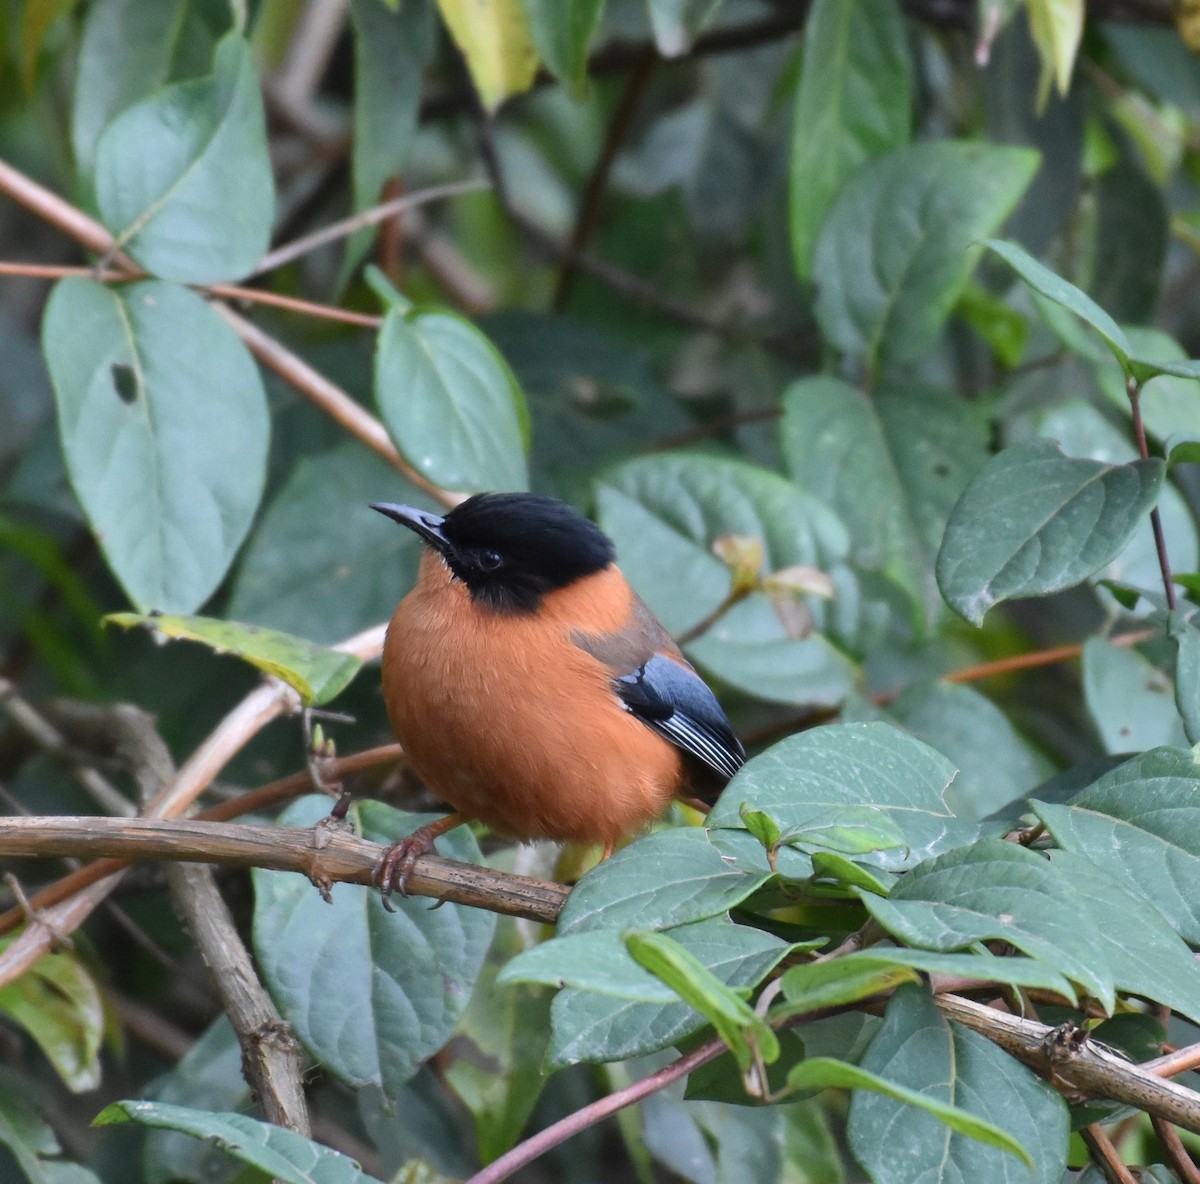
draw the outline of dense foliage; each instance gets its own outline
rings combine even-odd
[[[0,589],[0,854],[17,857],[0,926],[0,1178],[39,1182],[503,1178],[714,1182],[1197,1180],[1200,1099],[1187,1074],[1200,1060],[1199,626],[1200,386],[1200,74],[1188,16],[1143,0],[1084,11],[1083,0],[815,0],[259,0],[8,0],[0,30]],[[438,807],[397,764],[378,691],[379,628],[414,578],[419,541],[370,513],[373,499],[445,508],[472,490],[533,488],[575,502],[614,538],[623,570],[716,689],[752,755],[706,819],[683,807],[607,861],[459,830],[439,841],[440,856],[497,869],[477,881],[428,858],[393,914],[365,884],[379,848],[355,843],[329,808],[344,787],[355,836],[387,843]],[[138,868],[63,869],[60,856],[149,856]],[[520,877],[579,882],[569,894]],[[212,875],[179,858],[235,864]]]

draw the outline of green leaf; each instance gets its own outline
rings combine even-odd
[[[1000,840],[986,840],[926,861],[903,877],[886,900],[869,893],[858,893],[870,913],[885,930],[906,944],[943,952],[957,951],[979,941],[1001,940],[1044,962],[1093,994],[1108,1011],[1114,1003],[1114,986],[1107,967],[1097,966],[1091,952],[1100,940],[1096,926],[1084,915],[1066,879],[1039,854]]]
[[[834,963],[860,958],[869,963],[881,966],[906,967],[926,974],[973,978],[1052,991],[1074,1001],[1075,991],[1068,981],[1052,967],[1037,959],[1015,956],[995,956],[989,953],[945,953],[926,950],[876,945],[869,949],[834,959]]]
[[[1173,436],[1183,436],[1200,441],[1200,390],[1195,383],[1195,376],[1182,377],[1165,372],[1145,384],[1139,399],[1145,429],[1150,436],[1164,442]],[[1137,358],[1154,358],[1158,366],[1188,366],[1187,354],[1175,339],[1161,330],[1145,326],[1130,325],[1123,328],[1132,353]],[[1127,421],[1131,420],[1131,406],[1123,374],[1105,357],[1101,360],[1092,359],[1095,376],[1100,388]],[[1127,430],[1124,438],[1132,439]]]
[[[675,454],[635,460],[605,474],[596,492],[600,525],[614,540],[622,570],[671,633],[679,635],[699,625],[726,599],[731,587],[731,570],[711,552],[715,540],[728,534],[762,539],[765,573],[800,565],[825,571],[845,596],[831,608],[814,597],[803,602],[818,633],[802,638],[791,637],[766,595],[756,592],[740,602],[687,648],[694,660],[719,677],[756,696],[783,702],[836,703],[846,696],[853,672],[844,657],[818,632],[828,629],[844,636],[857,632],[855,580],[843,563],[848,544],[844,527],[826,507],[778,475],[739,462],[698,455]]]
[[[1124,154],[1115,166],[1105,171],[1093,187],[1097,211],[1094,233],[1094,260],[1090,287],[1096,299],[1120,323],[1150,321],[1156,312],[1163,286],[1163,275],[1170,235],[1170,211],[1162,188],[1149,178],[1139,164]],[[1126,328],[1127,338],[1134,339]]]
[[[508,308],[483,319],[480,324],[511,365],[525,393],[537,434],[530,460],[533,488],[546,490],[576,504],[591,504],[593,474],[629,457],[648,441],[690,428],[692,421],[656,377],[648,351],[632,339],[604,329],[593,322]]]
[[[1118,466],[1065,456],[1051,440],[1036,440],[1013,445],[994,456],[963,493],[948,522],[937,564],[938,583],[947,602],[970,622],[979,626],[991,605],[1014,597],[1043,595],[1074,586],[1108,565],[1121,552],[1157,500],[1166,471],[1163,462],[1154,458]]]
[[[221,1014],[196,1041],[181,1060],[165,1075],[154,1082],[151,1096],[153,1101],[208,1111],[243,1111],[250,1101],[250,1090],[241,1072],[241,1048],[226,1015]],[[148,1184],[177,1180],[221,1180],[227,1176],[232,1165],[212,1143],[201,1142],[179,1131],[160,1130],[147,1133],[142,1167]]]
[[[978,284],[973,281],[967,284],[955,308],[955,313],[984,340],[1001,366],[1011,369],[1019,365],[1023,357],[1030,327],[1027,318]]]
[[[212,77],[169,85],[123,112],[106,129],[97,143],[95,185],[101,217],[123,247],[147,270],[160,277],[187,283],[208,283],[239,278],[252,270],[267,249],[274,212],[274,186],[268,153],[259,80],[248,45],[234,32],[218,43]]]
[[[505,99],[528,90],[536,76],[538,57],[522,0],[437,0],[442,17],[455,43],[463,55],[480,99],[489,112],[494,112]]]
[[[734,1054],[741,1069],[746,1072],[753,1063],[755,1048],[768,1065],[778,1059],[780,1049],[778,1039],[772,1030],[741,997],[729,988],[682,945],[666,934],[631,932],[624,937],[626,948],[638,963],[671,988],[673,992],[703,1015]]]
[[[672,1044],[703,1026],[705,1018],[667,986],[634,961],[625,946],[620,930],[600,929],[555,938],[525,951],[503,969],[499,982],[530,981],[565,987],[556,994],[551,1011],[552,1035],[546,1061],[549,1069],[578,1062],[612,1061],[647,1054]],[[763,930],[732,924],[725,915],[671,928],[669,934],[722,983],[731,988],[758,984],[793,947]]]
[[[1136,893],[1125,884],[1114,882],[1104,867],[1073,851],[1056,851],[1051,854],[1052,863],[1070,883],[1082,913],[1090,916],[1100,937],[1093,955],[1097,962],[1107,964],[1115,985],[1120,991],[1144,997],[1164,1005],[1194,1021],[1200,1018],[1200,977],[1194,955],[1146,894],[1157,891],[1152,883],[1140,885]],[[1035,808],[1050,827],[1050,819],[1070,807],[1049,807],[1035,802]]]
[[[1017,245],[1003,240],[989,239],[982,244],[1000,257],[1037,293],[1073,313],[1100,334],[1127,375],[1130,371],[1131,347],[1125,334],[1109,314],[1078,288],[1055,274]]]
[[[1143,894],[1143,885],[1152,886],[1154,905],[1187,943],[1200,945],[1200,773],[1190,750],[1159,748],[1142,754],[1108,772],[1061,807],[1038,806],[1039,813],[1060,846],[1085,856],[1135,897]]]
[[[24,974],[0,988],[0,1010],[32,1037],[68,1088],[75,1093],[96,1089],[102,1076],[99,1056],[104,1030],[103,1007],[98,986],[75,954],[64,951],[43,956]],[[11,944],[12,939],[7,939],[2,946]]]
[[[1043,61],[1043,78],[1039,91],[1039,103],[1044,103],[1052,79],[1061,95],[1067,95],[1083,29],[1084,15],[1084,0],[1027,0],[1030,30],[1035,44]]]
[[[149,280],[110,290],[86,278],[67,278],[55,286],[43,318],[43,346],[55,390],[63,448],[71,481],[114,573],[137,608],[186,613],[197,609],[219,585],[254,517],[264,484],[269,426],[265,394],[256,368],[229,326],[194,293],[171,284]]]
[[[750,809],[743,803],[739,810],[739,816],[743,825],[763,846],[768,852],[774,849],[780,844],[781,832],[779,827],[769,815],[762,811]]]
[[[550,1000],[546,992],[534,987],[496,990],[496,968],[488,964],[484,969],[456,1035],[461,1045],[469,1041],[473,1048],[456,1056],[438,1071],[473,1115],[479,1161],[489,1163],[517,1143],[548,1081],[542,1065],[550,1031]],[[403,1098],[396,1108],[398,1113],[406,1113]]]
[[[1083,677],[1085,704],[1103,742],[1105,751],[1112,753],[1130,753],[1162,746],[1185,747],[1187,742],[1182,721],[1175,707],[1175,693],[1170,677],[1131,647],[1117,646],[1099,637],[1092,637],[1085,644],[1083,655]]]
[[[1176,705],[1189,744],[1200,743],[1200,633],[1190,623],[1171,630],[1177,647],[1175,678]]]
[[[605,0],[521,0],[529,22],[533,40],[547,68],[561,82],[569,88],[575,98],[580,99],[586,97],[588,48],[599,24]]]
[[[407,160],[418,116],[424,69],[436,43],[436,25],[432,0],[407,0],[396,9],[375,0],[352,0],[350,12],[354,35],[354,80],[352,178],[355,211],[365,210],[385,200],[384,185],[390,179],[398,179]],[[367,229],[352,236],[347,243],[343,275],[361,259],[374,233]]]
[[[131,1121],[154,1128],[181,1131],[199,1138],[214,1140],[220,1148],[239,1162],[249,1165],[286,1184],[312,1184],[318,1180],[323,1184],[375,1184],[375,1178],[364,1173],[352,1159],[289,1130],[239,1114],[202,1111],[155,1102],[129,1100],[110,1104],[95,1119],[93,1125],[100,1126]]]
[[[348,885],[336,885],[330,905],[301,877],[255,869],[254,953],[274,999],[306,1048],[328,1071],[354,1087],[376,1084],[392,1099],[423,1061],[444,1046],[467,1005],[494,932],[495,916],[485,911],[449,904],[432,910],[424,899],[393,897],[394,913],[385,912],[378,893]],[[357,807],[359,835],[377,841],[391,841],[432,819],[428,816],[404,815],[381,804],[366,802]],[[295,803],[280,820],[282,825],[311,825],[329,812],[328,799],[313,796]],[[478,845],[464,827],[438,841],[439,851],[449,857],[479,863]]]
[[[1138,455],[1130,429],[1123,430],[1093,404],[1074,398],[1034,417],[1038,434],[1056,441],[1067,455],[1109,463],[1133,462]],[[1171,482],[1164,482],[1158,501],[1159,518],[1173,566],[1184,570],[1195,567],[1197,560],[1197,537],[1194,516],[1178,489]],[[1152,529],[1135,532],[1123,550],[1102,572],[1105,579],[1150,589],[1161,588],[1161,568]],[[1119,381],[1119,373],[1106,356],[1104,371]],[[1178,383],[1184,380],[1169,378],[1156,381]],[[1128,400],[1122,393],[1127,413],[1129,408]]]
[[[422,545],[413,532],[391,526],[368,508],[372,501],[396,501],[435,511],[440,509],[427,494],[406,482],[394,468],[357,442],[347,442],[329,451],[303,455],[266,509],[248,541],[235,574],[227,612],[230,618],[273,627],[324,643],[338,641],[389,617],[399,599],[414,584]]]
[[[852,1151],[873,1179],[986,1180],[990,1184],[1058,1184],[1065,1169],[1069,1129],[1067,1105],[1052,1087],[979,1034],[945,1020],[925,991],[915,986],[898,990],[857,1072],[868,1074],[878,1094],[855,1093],[851,1101],[847,1133]]]
[[[849,859],[837,853],[828,851],[813,851],[812,857],[814,879],[830,881],[844,888],[857,887],[882,896],[887,896],[894,881],[894,876]]]
[[[528,482],[525,454],[526,413],[523,396],[510,368],[487,338],[466,319],[440,312],[408,313],[395,310],[388,313],[379,334],[375,363],[375,395],[384,423],[400,451],[419,472],[441,487],[454,490],[525,490]]]
[[[910,967],[873,959],[868,953],[854,953],[828,961],[797,965],[787,970],[780,980],[787,1003],[772,1008],[771,1017],[780,1019],[853,1003],[891,990],[904,982],[919,982],[917,970]]]
[[[945,798],[957,817],[980,820],[1032,789],[1050,775],[1053,767],[1017,732],[1011,721],[994,703],[972,687],[952,684],[936,679],[924,679],[913,683],[888,707],[888,717],[957,765],[959,770]]]
[[[660,55],[665,58],[679,57],[688,51],[694,39],[708,24],[721,4],[721,0],[646,0],[654,41]]]
[[[0,1068],[0,1146],[7,1149],[24,1179],[31,1184],[100,1184],[99,1178],[87,1168],[58,1159],[61,1149],[53,1128],[39,1115],[32,1102],[42,1091],[32,1078],[8,1068]]]
[[[872,402],[862,392],[834,377],[818,376],[795,381],[784,391],[781,442],[788,470],[798,485],[836,510],[851,532],[851,557],[859,570],[878,572],[902,588],[910,601],[917,626],[923,625],[932,588],[932,555],[926,555],[910,509],[896,460]]]
[[[882,723],[829,725],[787,738],[748,762],[722,794],[705,822],[709,828],[741,827],[741,805],[768,813],[784,831],[802,828],[816,808],[829,809],[873,807],[903,834],[907,844],[903,852],[895,848],[876,852],[871,862],[891,869],[910,865],[935,852],[972,839],[976,828],[954,818],[945,804],[944,794],[957,773],[955,767],[936,751],[898,729]]]
[[[293,687],[307,706],[319,706],[336,697],[351,681],[363,664],[354,654],[339,652],[289,634],[253,625],[198,616],[118,613],[104,617],[105,623],[127,628],[141,626],[164,637],[199,642],[219,653],[230,653]]]
[[[841,352],[861,357],[871,375],[919,362],[933,347],[970,274],[975,259],[970,244],[997,228],[1016,205],[1038,166],[1039,156],[1030,150],[963,142],[940,142],[899,148],[866,165],[840,192],[817,236],[812,272],[819,278],[815,313],[825,335]]]
[[[830,204],[845,182],[870,159],[908,142],[911,124],[911,69],[905,24],[895,0],[817,0],[805,22],[803,59],[794,115],[789,196],[791,238],[796,269],[802,279],[809,277],[813,243]]]
[[[210,25],[204,7],[185,0],[109,0],[105,3],[88,5],[78,52],[70,126],[75,165],[86,179],[91,177],[94,167],[97,142],[106,125],[118,114],[176,77],[209,72],[216,41],[228,26],[228,11],[216,14],[224,20],[222,28]]]
[[[639,839],[587,873],[570,894],[558,919],[557,932],[562,935],[597,929],[661,929],[726,913],[772,878],[764,862],[761,870],[753,873],[738,866],[712,842],[704,829],[690,827],[656,832]]]

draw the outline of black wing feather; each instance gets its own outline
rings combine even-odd
[[[636,670],[615,680],[616,690],[626,708],[665,738],[727,779],[731,778],[745,761],[745,752],[711,689],[695,672],[661,655],[655,655]]]

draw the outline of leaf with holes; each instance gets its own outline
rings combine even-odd
[[[265,393],[258,371],[233,331],[200,297],[182,287],[159,281],[145,281],[113,289],[84,278],[67,278],[55,286],[44,315],[42,341],[56,397],[63,449],[71,482],[113,572],[137,608],[189,614],[207,600],[226,573],[259,505],[265,479],[269,425]]]

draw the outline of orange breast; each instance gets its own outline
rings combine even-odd
[[[678,750],[625,710],[611,688],[612,671],[570,641],[570,631],[615,632],[628,622],[634,599],[621,574],[612,567],[547,596],[538,615],[500,614],[476,604],[463,584],[452,580],[440,557],[426,552],[418,585],[399,605],[389,627],[383,654],[383,691],[391,722],[416,771],[433,791],[460,812],[512,837],[609,842],[635,831],[660,814],[682,785],[683,764]]]

